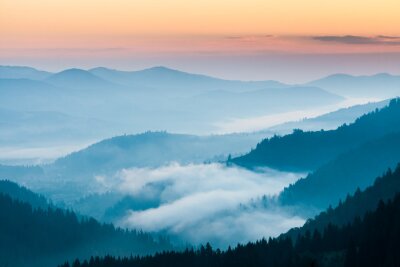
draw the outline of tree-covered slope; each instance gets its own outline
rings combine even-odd
[[[183,164],[194,163],[202,163],[220,156],[222,160],[226,158],[229,153],[238,153],[238,151],[245,151],[248,147],[257,142],[257,139],[263,134],[238,134],[220,135],[200,136],[184,134],[175,134],[164,132],[147,132],[140,134],[118,136],[103,140],[79,151],[58,159],[50,166],[46,169],[61,171],[67,176],[72,173],[87,174],[113,172],[123,168],[138,167],[156,167],[175,162]]]
[[[50,205],[50,204],[46,198],[33,192],[26,188],[8,180],[0,180],[0,194],[7,195],[11,196],[14,199],[19,201],[28,203],[34,208],[38,208],[47,209]]]
[[[358,146],[370,140],[376,139],[391,133],[400,131],[400,99],[395,99],[390,102],[389,106],[362,116],[353,123],[349,125],[344,125],[335,130],[326,131],[304,132],[296,129],[292,134],[286,135],[282,137],[278,136],[266,139],[259,143],[255,149],[243,156],[232,159],[233,163],[243,166],[248,167],[266,166],[279,169],[290,170],[314,170],[340,154]]]
[[[126,256],[139,254],[144,255],[171,248],[170,243],[163,239],[156,240],[149,234],[137,231],[129,231],[117,228],[112,225],[101,224],[92,218],[80,218],[73,212],[49,207],[48,209],[34,208],[29,204],[12,198],[17,190],[7,190],[9,194],[0,193],[0,266],[54,266],[61,261],[76,258],[86,258],[92,255],[107,255]],[[24,194],[34,194],[25,192]]]
[[[382,174],[389,168],[394,168],[400,160],[400,132],[398,133],[390,134],[379,139],[371,141],[340,155],[304,178],[299,180],[283,190],[279,197],[280,202],[285,205],[299,205],[312,206],[321,209],[327,208],[330,204],[336,205],[340,199],[344,199],[348,193],[354,192],[358,187],[362,189],[373,184],[375,178]]]
[[[277,267],[283,266],[302,267],[329,266],[342,267],[374,266],[391,267],[399,266],[400,260],[400,247],[398,243],[400,239],[400,195],[396,194],[395,198],[386,202],[380,201],[376,210],[365,215],[363,219],[357,218],[352,222],[341,227],[330,224],[321,231],[308,232],[300,235],[295,242],[287,236],[275,239],[264,240],[244,245],[239,245],[235,248],[225,251],[213,250],[209,244],[197,250],[187,250],[183,252],[163,252],[154,256],[142,257],[118,258],[108,256],[103,258],[96,257],[83,261],[75,260],[71,265],[75,267],[98,267],[102,266],[113,267],[165,267],[169,266],[180,267],[192,266],[223,267],[247,266],[251,267],[262,266]],[[70,267],[71,263],[64,263],[60,267]]]
[[[294,238],[301,233],[303,234],[307,231],[321,230],[330,224],[341,226],[349,223],[357,217],[363,217],[368,212],[375,210],[380,200],[386,201],[393,198],[400,190],[400,163],[394,171],[389,170],[383,175],[379,177],[375,180],[374,184],[368,187],[363,191],[357,189],[352,195],[348,195],[345,199],[341,200],[335,208],[329,207],[326,211],[322,212],[314,218],[307,221],[305,225],[299,228],[292,229],[286,234]]]

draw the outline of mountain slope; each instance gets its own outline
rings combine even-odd
[[[284,189],[279,198],[280,202],[285,205],[299,205],[312,206],[320,209],[324,209],[331,205],[336,205],[339,199],[344,199],[348,193],[354,192],[358,187],[363,189],[372,184],[375,178],[384,172],[388,168],[394,168],[400,160],[400,131],[399,133],[391,134],[379,139],[371,141],[340,155],[304,178]]]
[[[169,96],[174,95],[183,99],[183,104],[188,103],[194,109],[197,102],[199,106],[209,105],[210,109],[224,109],[241,105],[248,104],[242,107],[244,111],[253,106],[259,107],[262,104],[269,107],[276,104],[277,98],[285,107],[296,106],[300,103],[304,106],[308,104],[317,105],[318,101],[321,106],[328,103],[334,103],[342,100],[342,98],[336,95],[319,88],[310,86],[293,86],[284,84],[274,81],[248,81],[226,80],[216,78],[203,75],[193,74],[167,68],[163,67],[156,67],[139,71],[121,71],[102,68],[97,68],[89,70],[89,72],[115,83],[131,86],[139,86],[148,87],[150,92],[155,92],[162,95],[168,93]],[[294,103],[285,103],[290,100]]]
[[[362,116],[353,123],[349,125],[343,125],[335,130],[312,132],[304,132],[300,130],[296,130],[291,134],[281,137],[277,136],[264,140],[258,144],[256,148],[247,154],[233,159],[232,162],[239,165],[250,168],[260,166],[266,166],[279,169],[288,170],[314,170],[340,154],[358,146],[367,141],[379,138],[387,134],[400,131],[400,99],[395,99],[390,102],[389,106]]]
[[[52,73],[35,69],[30,67],[14,66],[0,66],[0,79],[25,79],[38,80],[42,80],[52,75]]]
[[[382,176],[377,178],[374,183],[374,184],[368,187],[363,191],[357,190],[353,195],[349,195],[334,208],[329,208],[326,211],[319,214],[313,219],[308,220],[305,225],[300,228],[291,229],[288,233],[284,234],[284,237],[288,235],[295,239],[300,234],[304,234],[308,231],[313,232],[316,228],[319,232],[330,224],[342,226],[352,221],[358,217],[362,218],[366,213],[375,210],[380,200],[387,201],[393,198],[396,194],[400,192],[400,163],[393,172],[390,170]]]
[[[305,109],[314,109],[336,104],[341,102],[343,98],[319,88],[308,86],[290,86],[271,81],[239,81],[218,79],[202,75],[192,74],[161,67],[156,67],[150,69],[133,72],[124,72],[100,68],[93,69],[89,71],[78,69],[70,69],[53,74],[41,81],[0,79],[0,108],[22,112],[40,111],[51,112],[57,112],[76,117],[90,118],[112,122],[118,124],[116,128],[112,135],[120,135],[126,133],[136,133],[150,130],[154,131],[165,130],[172,132],[199,134],[206,134],[218,132],[227,132],[220,129],[227,121],[239,119],[243,119]],[[104,127],[93,131],[104,131]]]
[[[10,166],[0,165],[0,179],[9,179],[29,187],[37,192],[44,193],[54,201],[76,201],[78,196],[86,195],[99,189],[92,187],[100,184],[94,181],[103,175],[112,176],[122,169],[138,167],[153,168],[167,165],[173,163],[185,164],[224,161],[230,153],[241,153],[256,144],[261,138],[265,137],[268,133],[239,134],[202,136],[179,134],[174,134],[163,132],[147,132],[142,134],[118,136],[101,141],[64,157],[58,158],[55,162],[40,166],[29,167],[21,166]]]
[[[224,161],[232,153],[241,153],[255,144],[268,133],[238,134],[207,136],[200,136],[180,134],[174,134],[163,132],[147,132],[142,134],[119,136],[104,140],[66,156],[59,158],[55,162],[33,167],[25,166],[12,166],[0,165],[0,179],[9,179],[24,185],[52,199],[55,203],[62,202],[69,204],[76,202],[77,198],[100,192],[105,189],[98,179],[104,176],[111,177],[123,169],[132,168],[154,168],[174,163],[183,164],[200,164],[206,162]]]
[[[22,180],[20,181],[26,180],[26,181],[33,178],[34,177],[41,177],[45,174],[42,168],[38,166],[13,166],[1,165],[0,163],[0,179],[9,179],[14,181],[17,180]]]
[[[122,71],[109,69],[101,67],[88,70],[92,73],[102,78],[119,84],[132,85],[140,85],[154,88],[171,89],[180,89],[182,92],[195,90],[196,92],[218,90],[243,91],[267,88],[282,88],[287,87],[287,85],[274,81],[247,82],[226,80],[216,78],[203,75],[189,73],[160,66],[137,71]]]
[[[42,146],[44,147],[50,144],[64,144],[89,143],[96,139],[100,139],[113,134],[117,125],[106,121],[98,120],[94,119],[77,117],[54,111],[19,111],[0,108],[0,144],[6,147],[14,145],[20,147],[29,148],[30,146],[37,147]]]
[[[70,260],[77,258],[86,258],[92,255],[102,255],[111,254],[119,256],[124,255],[153,253],[157,251],[171,248],[168,242],[164,240],[160,243],[148,234],[141,232],[117,229],[110,225],[103,225],[92,219],[79,219],[73,212],[50,208],[44,210],[40,209],[32,209],[31,205],[13,199],[8,195],[0,194],[0,236],[0,266],[39,266],[43,267],[52,266],[61,261]]]
[[[295,110],[309,109],[311,107],[332,105],[340,102],[344,99],[337,95],[332,94],[319,88],[313,87],[288,87],[284,88],[271,88],[259,89],[240,93],[222,90],[210,91],[187,98],[182,99],[182,105],[187,109],[201,110],[202,108],[207,107],[207,112],[212,111],[224,114],[228,116],[234,115],[238,117],[254,116],[255,115],[259,116],[276,113],[282,113]]]
[[[230,135],[200,136],[180,134],[173,134],[165,132],[148,132],[141,134],[119,136],[104,140],[92,145],[87,148],[59,159],[51,167],[66,170],[74,170],[78,173],[90,173],[113,172],[123,168],[136,167],[156,167],[168,164],[174,162],[178,162],[182,164],[195,163],[202,163],[207,160],[211,160],[218,155],[222,159],[226,158],[229,153],[237,153],[256,143],[259,135],[234,134]]]
[[[68,69],[52,75],[48,77],[45,81],[51,84],[61,87],[72,89],[86,90],[89,89],[102,89],[107,88],[109,89],[122,87],[120,85],[114,84],[95,75],[87,71],[79,69]]]
[[[72,267],[91,266],[95,267],[106,266],[110,267],[125,266],[155,267],[168,266],[182,267],[191,266],[224,267],[255,266],[284,267],[290,266],[295,267],[333,266],[338,267],[367,267],[371,266],[396,267],[400,261],[400,249],[398,245],[400,237],[400,196],[399,194],[386,203],[380,201],[377,208],[363,217],[363,219],[357,219],[345,226],[341,227],[329,225],[322,231],[307,232],[297,238],[296,242],[286,237],[266,240],[264,239],[257,242],[245,244],[238,244],[236,248],[225,251],[215,250],[208,244],[196,250],[186,250],[182,252],[164,252],[153,256],[121,259],[108,256],[101,258],[92,258],[88,261],[74,261]],[[69,262],[58,266],[63,267],[70,267]]]
[[[6,180],[0,180],[0,194],[7,195],[11,196],[13,199],[30,204],[33,208],[39,208],[46,209],[50,207],[49,203],[45,197],[36,194],[24,187],[20,186],[17,184],[13,182]]]
[[[370,76],[354,76],[343,74],[335,74],[309,83],[306,85],[321,87],[333,93],[349,97],[360,97],[364,98],[368,97],[379,98],[390,98],[400,96],[400,76],[391,75],[386,73],[383,73]]]
[[[289,134],[295,129],[300,129],[304,131],[317,131],[321,129],[327,130],[331,130],[335,129],[341,125],[346,124],[352,123],[358,118],[377,109],[381,109],[389,104],[390,100],[384,100],[384,101],[365,103],[367,104],[360,104],[340,109],[312,118],[308,118],[298,121],[288,122],[281,124],[268,128],[269,131],[277,133],[281,135],[284,134]]]
[[[58,111],[67,105],[70,106],[73,104],[72,97],[62,88],[55,86],[44,81],[40,81],[27,79],[0,79],[0,107],[4,109],[23,111],[38,111],[49,110]]]
[[[0,80],[0,91],[2,94],[21,91],[25,93],[28,93],[30,89],[30,91],[46,91],[48,92],[55,91],[57,88],[43,81],[32,80],[30,79],[25,78],[11,79],[7,78],[3,78],[1,79]]]

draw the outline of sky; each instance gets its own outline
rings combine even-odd
[[[162,65],[183,70],[207,74],[224,78],[250,80],[273,79],[289,82],[300,82],[337,72],[344,72],[352,74],[371,74],[381,72],[399,73],[400,45],[400,17],[398,13],[400,2],[396,0],[343,0],[331,1],[309,0],[302,1],[292,0],[271,1],[263,0],[224,0],[214,1],[154,0],[140,1],[116,0],[112,1],[98,0],[37,0],[0,0],[0,60],[2,65],[28,65],[48,70],[59,70],[70,67],[88,68],[102,66],[128,70],[133,70]]]

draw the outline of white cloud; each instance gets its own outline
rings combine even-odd
[[[265,194],[271,196],[280,192],[285,186],[299,178],[301,174],[288,173],[267,169],[263,172],[255,173],[244,169],[215,164],[193,164],[184,166],[176,164],[153,169],[149,168],[137,168],[122,170],[113,179],[116,190],[138,197],[159,199],[161,204],[157,207],[138,211],[131,210],[127,216],[119,220],[119,225],[142,229],[146,231],[163,231],[181,239],[195,244],[210,241],[215,245],[222,247],[229,245],[234,245],[238,242],[245,242],[271,236],[276,236],[292,227],[301,225],[305,221],[301,218],[295,217],[277,207],[267,209],[258,207],[244,208],[240,205]]]

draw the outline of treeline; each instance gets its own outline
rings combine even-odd
[[[393,198],[397,192],[400,192],[400,165],[399,163],[394,171],[390,169],[383,175],[375,180],[374,184],[362,191],[358,188],[353,195],[348,194],[344,200],[340,200],[338,205],[335,208],[329,207],[326,211],[322,212],[313,219],[308,220],[305,225],[299,228],[294,228],[283,235],[288,235],[294,238],[300,233],[304,234],[307,230],[312,232],[316,229],[321,230],[329,224],[340,226],[344,225],[352,221],[357,217],[362,217],[367,212],[373,211],[376,207],[380,200],[386,201]]]
[[[0,180],[0,194],[10,195],[13,199],[28,203],[34,208],[39,208],[46,209],[52,205],[45,197],[37,194],[24,187],[17,184],[8,180]]]
[[[400,194],[394,193],[400,182],[400,167],[394,172],[389,171],[382,177],[377,179],[374,185],[363,192],[357,191],[354,196],[348,198],[334,210],[329,210],[317,217],[314,223],[320,222],[321,226],[311,228],[306,224],[302,231],[295,232],[272,239],[253,242],[223,251],[215,250],[208,244],[195,250],[191,249],[181,252],[166,252],[158,253],[153,256],[135,257],[117,257],[113,256],[95,257],[83,261],[77,260],[64,263],[58,267],[173,267],[206,267],[266,266],[275,267],[318,267],[357,267],[374,266],[391,267],[400,266]],[[378,197],[385,199],[378,201]],[[337,225],[331,223],[330,221],[337,223]],[[362,213],[363,216],[356,216]],[[293,234],[298,234],[294,238]]]
[[[307,171],[314,170],[336,157],[336,156],[360,145],[368,141],[376,139],[388,134],[396,132],[400,132],[400,99],[393,99],[387,107],[362,116],[353,123],[348,125],[344,125],[335,130],[304,132],[301,130],[296,130],[291,134],[283,136],[277,136],[261,141],[256,148],[245,155],[232,159],[231,162],[249,168],[261,166],[267,166],[278,169],[285,170],[296,170]]]
[[[139,231],[130,231],[117,228],[110,224],[102,224],[91,218],[80,218],[73,212],[51,207],[46,209],[34,208],[29,204],[13,199],[8,195],[0,193],[0,266],[54,266],[67,259],[82,258],[87,258],[91,255],[103,256],[109,253],[122,256],[150,254],[159,251],[172,249],[168,240],[164,238],[155,239],[152,235]]]
[[[397,133],[389,134],[381,138],[371,141],[340,155],[304,178],[297,181],[283,190],[279,197],[280,204],[287,205],[303,205],[316,207],[321,210],[327,209],[330,205],[337,206],[339,199],[344,199],[349,192],[354,192],[358,187],[362,190],[368,186],[372,185],[375,179],[389,168],[395,168],[400,161],[400,132]]]

